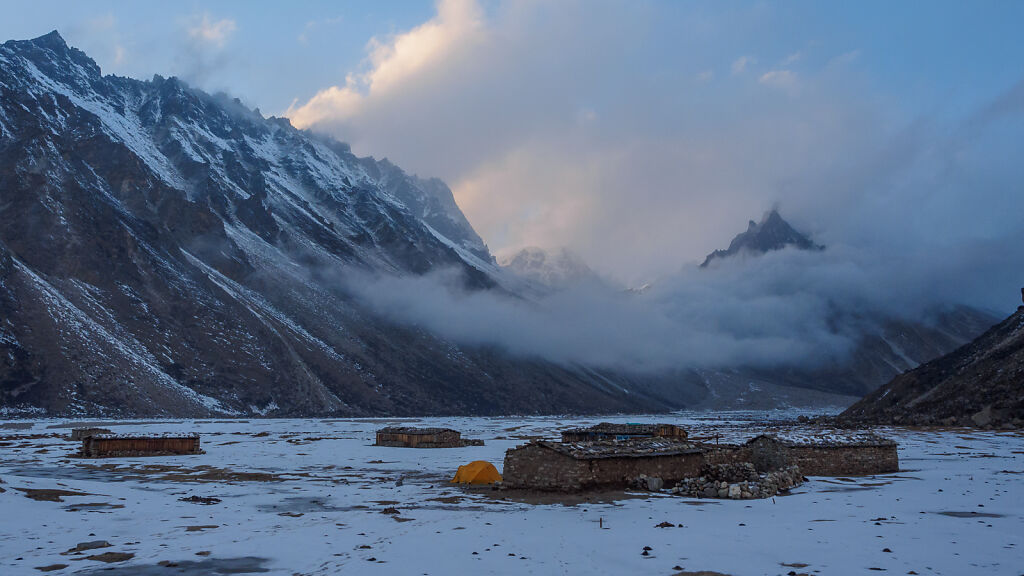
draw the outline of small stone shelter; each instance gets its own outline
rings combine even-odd
[[[503,485],[512,488],[525,488],[550,491],[575,491],[599,488],[623,488],[642,475],[660,478],[667,483],[698,475],[704,462],[703,450],[692,444],[659,438],[641,438],[626,442],[608,441],[559,443],[547,441],[536,441],[508,450],[504,460]]]
[[[745,446],[751,451],[750,461],[755,463],[774,462],[779,466],[796,465],[805,476],[854,476],[899,472],[898,447],[895,441],[872,434],[864,434],[845,437],[814,437],[802,440],[789,439],[766,435],[760,435],[748,441]]]
[[[388,427],[377,430],[375,445],[391,447],[428,448],[437,448],[460,447],[464,446],[460,432],[452,429],[442,428],[389,427]]]
[[[94,434],[82,438],[82,446],[80,455],[84,457],[127,457],[173,455],[187,455],[202,454],[199,434],[187,434],[147,435],[113,434]]]
[[[687,440],[686,430],[676,425],[663,423],[657,424],[640,424],[636,423],[620,424],[604,422],[587,428],[580,428],[562,431],[562,441],[567,443],[606,440],[625,440],[635,438],[671,438],[679,440]]]

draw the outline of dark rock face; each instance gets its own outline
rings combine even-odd
[[[286,120],[266,119],[225,97],[206,95],[173,78],[144,81],[102,75],[94,62],[53,33],[31,41],[11,41],[0,46],[0,415],[41,407],[51,415],[156,415],[263,414],[269,415],[476,414],[663,409],[663,402],[626,392],[584,372],[573,372],[545,362],[514,359],[488,349],[464,349],[413,328],[394,326],[360,308],[343,289],[353,270],[417,275],[441,268],[457,268],[469,288],[490,289],[493,258],[457,207],[443,182],[412,177],[388,162],[355,157],[345,145],[295,130]]]
[[[823,246],[817,245],[806,236],[797,231],[784,220],[776,210],[772,210],[759,224],[751,220],[746,231],[736,236],[726,250],[716,250],[707,256],[701,267],[706,267],[715,260],[731,257],[742,253],[761,254],[771,251],[778,250],[791,246],[803,250],[824,250]]]
[[[1021,427],[1024,423],[1024,306],[1018,311],[971,342],[942,357],[926,363],[897,377],[852,406],[839,416],[840,421],[916,425],[963,425],[985,427]]]

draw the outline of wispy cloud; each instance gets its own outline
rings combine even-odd
[[[297,37],[297,41],[302,44],[308,44],[311,36],[320,30],[329,27],[342,23],[345,19],[341,16],[316,20],[311,20],[307,21],[300,32]]]
[[[795,89],[798,84],[798,75],[790,70],[782,69],[771,70],[761,75],[758,80],[761,84],[789,90]]]
[[[236,21],[227,18],[216,20],[208,13],[205,13],[200,16],[196,17],[193,22],[187,29],[188,35],[193,41],[210,46],[218,48],[223,48],[237,28]]]
[[[752,57],[746,56],[741,56],[733,61],[731,68],[732,73],[735,75],[741,74],[746,71],[747,67],[752,64],[756,62]]]

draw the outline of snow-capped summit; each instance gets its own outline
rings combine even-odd
[[[597,276],[581,257],[566,248],[548,251],[538,247],[526,247],[514,253],[501,257],[498,261],[501,266],[519,277],[551,289],[563,288],[584,281],[596,280]]]

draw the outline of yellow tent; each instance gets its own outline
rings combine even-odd
[[[452,481],[454,483],[481,484],[488,484],[501,481],[501,477],[494,465],[485,461],[474,461],[466,465],[459,466],[456,474]]]

